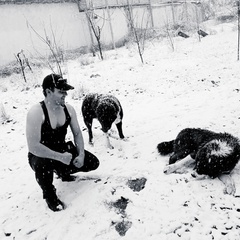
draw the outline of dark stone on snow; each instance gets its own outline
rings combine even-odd
[[[198,30],[197,32],[200,36],[205,37],[208,35],[207,33],[201,30]]]
[[[126,232],[128,231],[132,224],[132,222],[128,221],[124,221],[123,219],[123,221],[116,224],[115,228],[117,232],[118,232],[120,236],[125,236]]]
[[[145,186],[147,179],[143,177],[144,178],[139,178],[132,180],[128,180],[128,183],[127,183],[130,189],[134,190],[132,191],[136,191],[138,192],[144,189],[145,187]]]
[[[119,210],[120,212],[124,212],[129,202],[129,199],[127,199],[121,196],[121,198],[117,200],[118,201],[112,203],[112,207],[113,206]]]
[[[190,37],[186,34],[180,31],[179,30],[178,35],[184,38],[188,38]]]

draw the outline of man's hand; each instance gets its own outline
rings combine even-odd
[[[61,162],[67,165],[69,165],[71,161],[72,157],[72,154],[68,152],[64,152],[63,154],[62,152],[62,157],[60,159]]]
[[[73,163],[77,168],[81,168],[84,164],[84,157],[85,157],[84,153],[81,153],[80,155],[76,157],[73,161]]]

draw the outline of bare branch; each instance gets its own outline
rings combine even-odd
[[[16,53],[18,54],[14,56],[16,57],[18,63],[19,63],[23,77],[25,82],[27,82],[25,74],[25,72],[24,59],[22,59],[20,55],[24,52],[23,51],[22,49],[19,53]]]
[[[85,11],[85,14],[92,30],[97,41],[99,51],[101,59],[102,60],[103,60],[102,47],[101,40],[100,42],[101,36],[101,34],[102,28],[101,28],[98,26],[96,24],[94,20],[93,12],[91,11]]]
[[[57,44],[56,39],[56,37],[51,24],[51,36],[53,40],[52,42],[50,39],[50,37],[49,37],[45,28],[43,29],[44,31],[44,37],[37,32],[27,20],[27,25],[36,35],[48,48],[55,62],[57,69],[58,74],[62,75],[63,73],[61,67],[61,63],[63,63],[63,55],[60,50],[60,49]],[[50,68],[53,73],[55,72],[53,67],[50,61],[47,61],[43,63],[45,64]],[[39,51],[35,49],[39,56],[43,56]]]

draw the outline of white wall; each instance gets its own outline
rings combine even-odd
[[[89,47],[91,46],[91,40],[89,30],[85,13],[79,12],[77,4],[73,3],[61,3],[57,4],[35,4],[23,5],[10,4],[0,5],[0,66],[16,60],[14,56],[23,49],[26,55],[37,54],[47,55],[48,49],[46,45],[39,39],[30,26],[43,37],[45,37],[45,31],[49,37],[53,36],[52,31],[53,31],[58,45],[65,50],[73,50],[84,46]],[[116,42],[125,36],[128,32],[127,22],[121,9],[113,8],[115,9],[110,9],[110,13],[113,29],[114,40]],[[100,27],[103,26],[101,37],[101,41],[105,44],[111,44],[112,40],[107,12],[102,10],[98,10],[94,12],[101,17],[95,21]]]
[[[39,39],[30,26],[31,25],[35,31],[45,38],[45,33],[50,37],[55,36],[57,44],[65,50],[73,50],[82,47],[91,47],[91,39],[88,25],[85,13],[79,12],[77,4],[73,3],[33,4],[10,4],[0,5],[0,66],[16,60],[14,56],[23,49],[27,57],[33,55],[40,54],[44,56],[48,54],[48,47]],[[109,11],[111,19],[114,43],[120,41],[128,34],[128,24],[124,8],[111,8]],[[98,16],[95,23],[102,29],[101,36],[101,42],[108,45],[112,43],[112,37],[110,29],[110,25],[108,15],[106,10],[96,10],[95,12]],[[154,27],[161,28],[168,23],[172,23],[173,19],[172,14],[172,8],[166,5],[163,7],[153,6],[153,17]],[[150,12],[143,7],[138,7],[133,10],[134,23],[136,27],[151,27]],[[184,5],[177,5],[174,9],[175,21],[180,21],[184,12]],[[194,5],[190,4],[188,7],[188,15],[194,20],[196,14]]]
[[[128,31],[129,31],[127,21],[125,15],[124,9],[122,8],[111,8],[110,10],[109,8],[109,13],[111,20],[112,29],[114,38],[114,42],[118,42],[122,38],[127,35]],[[101,28],[101,40],[103,43],[108,45],[112,43],[112,39],[111,32],[110,22],[108,17],[107,10],[100,9],[94,11],[97,17],[95,20],[95,24]]]
[[[35,48],[44,55],[46,50],[46,46],[37,36],[32,29],[28,26],[27,21],[40,35],[45,36],[44,29],[49,37],[54,35],[50,32],[53,31],[57,42],[65,49],[73,49],[78,48],[81,46],[90,46],[90,40],[88,28],[84,14],[79,12],[76,4],[68,3],[63,3],[61,4],[40,4],[18,5],[7,4],[5,5],[0,5],[0,65],[4,64],[15,59],[14,54],[18,53],[22,48],[26,54],[28,51],[34,54]]]

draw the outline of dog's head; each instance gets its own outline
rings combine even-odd
[[[110,102],[106,102],[98,105],[96,113],[98,121],[99,121],[102,127],[102,131],[106,133],[111,127],[113,122],[117,119],[118,114],[118,110],[115,105]]]

